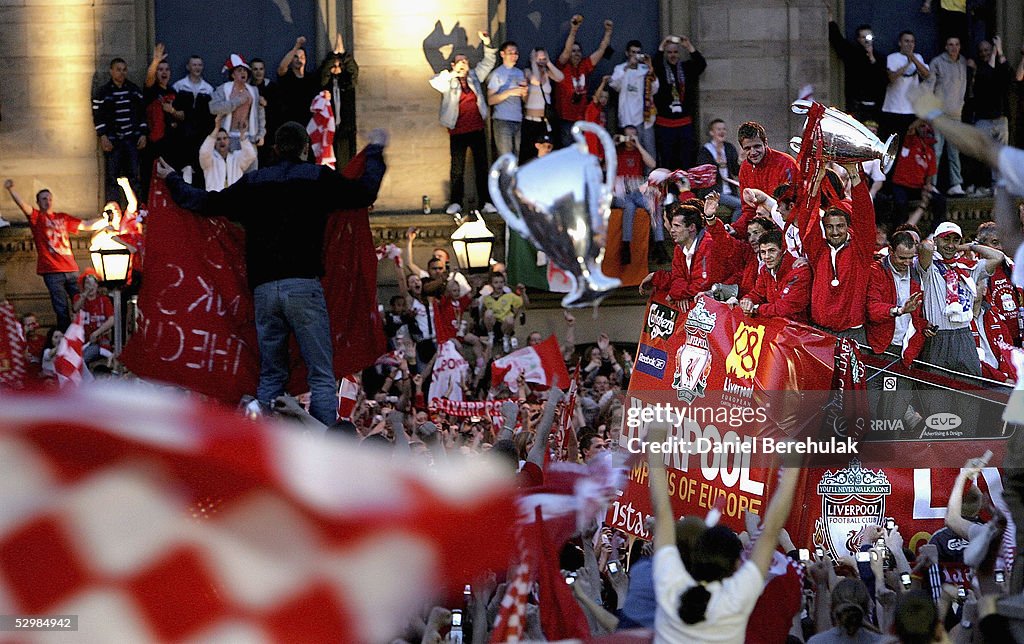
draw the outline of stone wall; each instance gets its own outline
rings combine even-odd
[[[714,118],[724,118],[731,133],[745,120],[756,120],[766,127],[772,147],[786,150],[789,137],[798,134],[804,118],[791,114],[789,106],[804,85],[814,84],[816,99],[827,104],[834,99],[829,96],[829,65],[826,9],[819,0],[703,0],[691,3],[691,36],[709,63],[701,81],[701,124],[699,130],[703,137],[706,123]]]
[[[144,74],[148,4],[125,0],[0,0],[0,76],[0,98],[3,110],[0,133],[0,176],[14,178],[19,195],[30,203],[36,191],[44,187],[52,188],[57,208],[80,216],[94,216],[99,210],[102,188],[100,180],[102,164],[91,118],[91,93],[94,86],[109,80],[105,71],[111,58],[119,56],[128,60],[130,77],[140,85]],[[4,190],[0,197],[0,211],[7,220],[17,221],[25,219]]]

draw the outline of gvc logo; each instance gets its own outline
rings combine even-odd
[[[928,428],[936,430],[951,430],[960,426],[963,421],[958,415],[951,413],[935,413],[926,418],[925,424]]]

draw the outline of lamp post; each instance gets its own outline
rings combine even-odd
[[[120,289],[127,280],[132,249],[118,238],[118,231],[109,226],[94,233],[90,243],[90,253],[93,266],[99,276],[100,282],[110,288],[113,302],[114,320],[114,370],[116,373],[119,363],[119,357],[123,344],[120,294]]]
[[[456,257],[460,267],[468,273],[481,273],[490,271],[490,262],[494,239],[494,235],[487,227],[480,213],[476,211],[476,220],[464,220],[451,236],[451,240]]]

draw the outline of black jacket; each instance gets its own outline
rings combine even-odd
[[[886,70],[886,56],[876,51],[874,52],[875,62],[871,63],[866,51],[859,43],[851,42],[845,38],[836,22],[829,21],[829,40],[836,53],[843,62],[845,69],[845,80],[844,85],[848,111],[855,111],[865,103],[873,103],[874,110],[881,110],[888,81]]]
[[[707,63],[698,50],[691,53],[689,59],[681,62],[684,79],[684,91],[681,100],[682,112],[674,112],[670,109],[673,102],[672,86],[668,81],[663,52],[659,51],[653,55],[652,64],[659,82],[659,90],[655,94],[653,98],[659,117],[673,118],[692,117],[696,116],[699,85],[699,77],[707,67]]]
[[[92,98],[92,107],[93,121],[97,136],[105,135],[112,140],[137,138],[148,133],[142,90],[130,81],[126,81],[119,89],[111,80],[97,89]]]
[[[729,176],[734,179],[738,179],[739,171],[739,160],[737,148],[729,142],[725,140],[724,147]],[[698,151],[696,161],[696,165],[710,164],[717,167],[717,162],[713,155],[703,144]],[[713,189],[720,193],[722,192],[723,179],[720,174],[716,176],[716,183]],[[698,191],[698,196],[702,198],[712,189]],[[736,186],[731,186],[733,193],[738,195],[739,191]]]
[[[324,234],[328,215],[337,210],[366,207],[374,202],[386,168],[380,146],[371,145],[366,148],[365,171],[359,180],[350,180],[325,166],[287,161],[243,175],[239,181],[220,192],[208,192],[192,187],[176,173],[166,179],[173,199],[180,206],[204,216],[223,216],[242,225],[246,233],[246,262],[250,287],[277,280],[293,278],[318,278],[324,276],[323,253]]]

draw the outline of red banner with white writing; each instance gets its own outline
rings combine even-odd
[[[176,384],[233,405],[245,394],[255,394],[259,371],[252,293],[246,279],[244,230],[223,218],[199,217],[175,206],[161,180],[154,179],[146,231],[147,248],[146,275],[139,297],[140,325],[123,352],[123,361],[137,376]],[[376,297],[376,258],[366,210],[337,212],[330,217],[325,234],[326,275],[322,278],[332,330],[335,375],[340,378],[368,366],[385,351],[385,340]],[[306,392],[304,367],[293,339],[291,394]]]
[[[620,448],[639,451],[647,422],[665,420],[673,426],[670,436],[676,441],[667,455],[669,493],[675,515],[705,515],[723,496],[722,521],[737,530],[743,529],[743,511],[763,512],[773,490],[778,456],[764,447],[783,437],[830,452],[810,457],[788,526],[798,548],[820,546],[838,555],[849,555],[850,537],[867,523],[883,525],[886,518],[894,518],[905,538],[915,543],[942,527],[942,518],[952,480],[965,459],[992,450],[992,466],[1001,463],[1012,428],[997,425],[983,432],[981,420],[936,412],[911,428],[901,419],[871,419],[866,402],[864,362],[850,344],[812,327],[778,318],[749,318],[740,311],[705,297],[683,310],[655,298],[648,304],[631,382]],[[634,457],[623,494],[609,507],[608,524],[642,538],[649,538],[645,524],[651,513],[645,457]],[[1001,491],[997,468],[984,473],[994,497]],[[744,445],[750,449],[715,450],[714,445]],[[954,400],[954,410],[964,407],[964,400]]]

